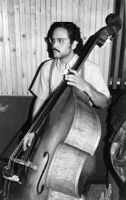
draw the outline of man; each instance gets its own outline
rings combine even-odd
[[[82,93],[86,93],[88,96],[91,104],[101,108],[106,106],[110,95],[108,89],[100,72],[99,68],[92,63],[86,62],[83,67],[84,69],[78,72],[72,69],[72,67],[77,60],[82,50],[83,44],[80,34],[80,30],[74,23],[70,22],[54,22],[48,32],[46,40],[51,48],[52,52],[53,58],[45,62],[40,69],[38,74],[30,90],[36,97],[36,100],[33,109],[33,116],[35,115],[43,103],[47,98],[51,92],[55,90],[55,89],[64,78],[67,82],[68,85],[75,87],[81,91]],[[27,146],[30,146],[35,133],[29,133],[29,135],[25,138],[24,143],[24,150],[26,150]]]
[[[43,103],[49,95],[58,85],[64,77],[67,81],[67,84],[73,86],[77,88],[81,91],[86,93],[89,97],[91,104],[101,108],[106,106],[110,95],[108,89],[100,72],[99,67],[92,63],[86,62],[84,68],[84,73],[78,72],[71,69],[73,65],[76,61],[81,52],[83,45],[82,40],[80,36],[80,30],[74,23],[70,22],[55,22],[51,26],[46,39],[49,43],[51,45],[51,49],[53,54],[53,68],[52,73],[51,71],[52,63],[52,59],[45,62],[42,66],[36,79],[34,83],[30,89],[36,97],[36,99],[33,110],[33,116],[35,115]],[[34,134],[30,134],[29,142],[27,142],[27,138],[25,139],[24,146],[24,151],[26,148],[26,144],[31,145],[32,138]],[[66,73],[68,70],[73,73],[70,74]],[[50,79],[51,76],[51,81]]]

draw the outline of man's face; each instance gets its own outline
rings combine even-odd
[[[66,29],[61,27],[58,27],[60,28],[56,28],[53,32],[51,40],[50,38],[52,45],[52,47],[54,58],[59,58],[61,59],[68,58],[73,52],[72,46],[70,42],[70,38],[68,37],[68,33]]]

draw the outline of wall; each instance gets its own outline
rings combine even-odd
[[[0,157],[5,157],[11,154],[17,144],[19,137],[20,130],[23,130],[26,122],[28,118],[29,113],[29,109],[32,102],[32,97],[26,97],[20,96],[16,97],[12,96],[2,96],[0,99],[1,104],[0,105]]]
[[[122,26],[119,32],[118,37],[115,38],[112,46],[112,50],[111,61],[110,68],[109,81],[110,89],[117,90],[122,90],[126,88],[126,19],[126,0],[120,0],[122,1],[116,0],[115,1],[115,13],[119,15],[122,22]]]

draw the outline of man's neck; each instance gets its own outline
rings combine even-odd
[[[71,60],[74,56],[75,54],[74,53],[72,54],[66,58],[64,58],[60,59],[60,62],[61,64],[66,66]]]

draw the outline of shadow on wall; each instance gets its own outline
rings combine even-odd
[[[26,121],[27,121],[29,112],[29,109],[33,98],[32,97],[16,96],[2,96],[0,99],[0,157],[2,156],[6,156],[8,157],[13,150],[17,141],[16,138],[20,129],[24,126]]]

